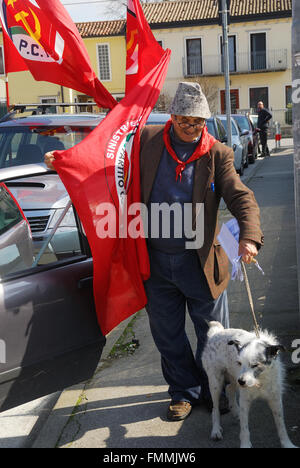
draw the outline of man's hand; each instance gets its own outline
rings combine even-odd
[[[51,152],[47,152],[44,156],[44,161],[47,167],[52,170],[56,170],[55,169],[52,163],[56,160],[55,159],[53,155],[54,152],[52,150]]]
[[[250,240],[244,239],[246,240],[241,240],[239,243],[239,255],[242,255],[242,259],[245,263],[250,264],[255,256],[257,256],[258,252],[256,243]]]

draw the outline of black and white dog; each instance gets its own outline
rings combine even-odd
[[[226,329],[218,322],[210,322],[207,342],[202,357],[203,366],[208,376],[210,391],[213,399],[212,426],[211,439],[216,440],[222,440],[222,428],[220,424],[219,399],[223,388],[225,376],[230,383],[226,388],[226,393],[231,411],[240,419],[240,436],[241,448],[251,448],[250,436],[248,422],[249,411],[252,401],[257,398],[263,398],[267,401],[273,413],[282,447],[287,448],[296,448],[290,440],[285,426],[283,412],[282,397],[284,378],[284,369],[278,357],[279,351],[284,350],[275,337],[267,332],[261,332],[258,339],[255,334],[239,329]],[[239,395],[239,405],[237,401],[237,391]]]

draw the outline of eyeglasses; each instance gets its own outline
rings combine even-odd
[[[189,129],[191,126],[194,129],[199,129],[204,127],[206,123],[205,119],[203,122],[196,124],[191,124],[184,122],[179,122],[177,121],[178,126],[183,129]]]

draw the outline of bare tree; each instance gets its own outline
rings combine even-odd
[[[127,2],[127,0],[109,0],[111,1],[107,1],[107,5],[105,6],[104,11],[105,16],[109,18],[110,19],[118,19],[125,18],[126,14]],[[142,3],[149,3],[154,2],[169,1],[167,0],[141,0]]]
[[[166,92],[162,93],[161,93],[155,105],[154,110],[155,112],[159,112],[168,113],[172,100],[171,96]]]
[[[218,101],[219,89],[217,85],[213,82],[211,78],[207,77],[196,77],[192,79],[187,79],[187,81],[191,81],[199,83],[202,89],[202,90],[206,97],[211,111],[213,113],[217,113],[218,111]]]
[[[111,1],[107,1],[107,5],[105,5],[104,10],[105,18],[113,20],[118,19],[125,18],[126,14],[126,10],[127,4],[126,0],[109,0]]]

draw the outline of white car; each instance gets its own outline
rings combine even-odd
[[[248,167],[248,140],[245,134],[240,129],[238,125],[232,117],[231,118],[232,140],[232,148],[234,152],[234,164],[236,171],[237,169],[238,174],[243,175],[244,171],[244,168]],[[227,133],[227,115],[218,115],[217,117],[220,119]]]

